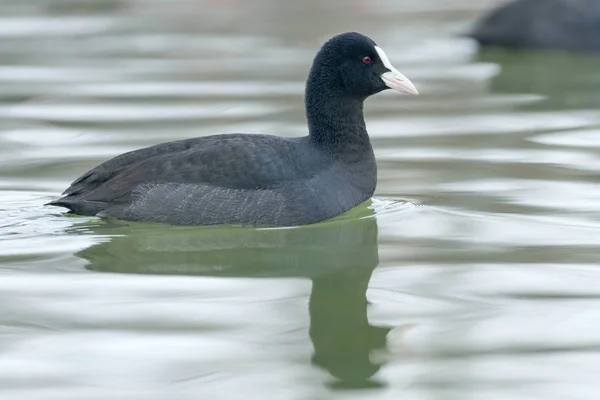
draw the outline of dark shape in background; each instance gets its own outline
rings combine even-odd
[[[474,38],[481,46],[492,46],[512,48],[531,48],[564,50],[572,52],[600,52],[600,1],[596,0],[517,0],[503,3],[491,11],[481,19],[467,36]]]
[[[372,211],[364,206],[359,209],[363,218],[346,217],[329,222],[293,229],[268,229],[212,227],[202,229],[174,227],[151,224],[116,225],[110,224],[83,228],[104,235],[121,235],[81,251],[78,256],[89,261],[88,270],[123,273],[202,276],[244,278],[310,278],[313,283],[309,304],[310,324],[310,337],[314,347],[313,363],[323,368],[339,380],[332,384],[336,387],[353,388],[372,387],[382,385],[371,378],[381,366],[372,362],[369,356],[373,350],[385,348],[387,334],[391,328],[370,325],[367,316],[367,304],[366,293],[371,275],[378,264],[378,240],[377,223]],[[81,226],[75,229],[81,232]]]

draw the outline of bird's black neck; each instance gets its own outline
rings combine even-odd
[[[313,66],[306,86],[305,101],[310,139],[324,150],[337,154],[341,153],[354,152],[372,151],[364,120],[363,109],[364,99],[348,96],[339,82],[324,71],[319,71],[318,67]]]

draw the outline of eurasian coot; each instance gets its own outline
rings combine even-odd
[[[600,52],[600,0],[511,0],[495,9],[483,18],[468,35],[484,46],[491,46],[515,48],[532,48],[566,50],[576,52]]]
[[[122,154],[92,169],[73,182],[60,199],[48,204],[64,207],[77,214],[137,221],[158,222],[181,225],[247,224],[285,226],[315,223],[343,213],[369,199],[374,192],[377,180],[376,162],[363,118],[363,103],[367,97],[389,88],[405,93],[418,94],[414,85],[392,66],[384,51],[369,38],[359,33],[350,32],[337,35],[325,43],[315,57],[306,85],[305,102],[309,135],[304,137],[292,138],[253,134],[224,134],[169,142]]]

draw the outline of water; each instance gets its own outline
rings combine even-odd
[[[600,58],[552,53],[477,52],[472,43],[457,37],[491,2],[476,0],[275,2],[211,1],[31,0],[0,3],[0,362],[1,399],[525,399],[590,399],[599,396],[600,324],[600,112]],[[100,221],[94,218],[65,216],[59,209],[42,207],[85,170],[118,153],[163,141],[222,132],[263,132],[292,136],[305,134],[302,97],[303,83],[315,51],[326,37],[344,30],[358,30],[372,36],[422,92],[418,98],[385,93],[367,101],[366,116],[379,164],[379,183],[374,201],[331,222],[293,229],[188,228]]]

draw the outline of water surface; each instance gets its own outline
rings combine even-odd
[[[488,51],[478,54],[472,43],[458,37],[490,2],[469,0],[276,2],[272,1],[45,0],[0,3],[0,376],[2,399],[445,399],[590,399],[599,396],[600,326],[600,58],[553,53]],[[127,223],[64,215],[60,209],[42,207],[89,167],[122,152],[164,141],[223,132],[256,132],[295,136],[304,134],[303,83],[314,54],[325,38],[345,30],[357,30],[372,36],[421,91],[419,98],[384,93],[367,101],[366,117],[379,165],[379,184],[374,200],[335,220],[304,228],[268,229],[217,227],[198,229]]]

